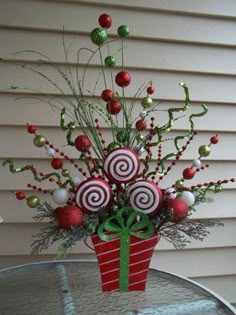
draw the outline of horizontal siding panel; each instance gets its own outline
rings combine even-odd
[[[125,91],[126,97],[133,97],[138,90],[145,83],[152,81],[154,85],[158,87],[158,99],[166,99],[183,100],[183,89],[178,85],[182,81],[186,82],[189,87],[192,100],[202,102],[235,102],[234,92],[235,80],[234,76],[230,76],[222,75],[216,76],[208,74],[204,75],[195,73],[159,71],[146,70],[145,72],[137,69],[129,69],[132,80],[130,85]],[[0,77],[0,85],[1,89],[6,91],[11,87],[18,87],[18,90],[14,89],[11,92],[22,90],[20,91],[29,93],[32,92],[61,95],[62,92],[50,82],[29,70],[13,64],[8,64],[0,63],[0,71],[6,75]],[[84,94],[91,93],[95,95],[101,95],[101,91],[105,88],[104,82],[100,77],[100,68],[94,67],[89,67],[86,72],[86,76],[84,82]],[[61,90],[66,94],[72,95],[72,92],[63,79],[55,70],[46,65],[42,65],[38,68],[35,63],[34,68],[42,72],[58,85]],[[109,71],[107,74],[107,87],[113,86],[109,84],[110,76]],[[121,95],[121,88],[116,88],[117,92]],[[76,67],[74,66],[71,71],[74,73]],[[117,68],[114,74],[120,70]],[[80,74],[82,79],[82,68]],[[94,78],[92,81],[90,78]],[[98,82],[96,80],[100,78]]]
[[[83,3],[56,3],[40,1],[13,1],[3,2],[0,14],[1,26],[47,30],[60,30],[64,26],[67,31],[78,32],[89,32],[93,26],[96,27],[98,16],[104,12],[108,12],[113,17],[114,25],[111,29],[111,33],[115,33],[118,26],[122,24],[128,23],[131,31],[132,36],[138,37],[155,38],[170,40],[196,42],[204,42],[226,44],[236,44],[231,40],[236,37],[234,24],[234,20],[230,20],[217,18],[209,18],[202,16],[182,15],[178,14],[153,11],[143,12],[139,10],[130,10],[118,8],[112,8],[108,5],[103,7],[92,7]],[[137,21],[145,21],[145,26],[141,23],[137,23]],[[190,26],[192,31],[189,32]],[[54,15],[54,19],[50,18]]]
[[[51,96],[31,95],[33,96],[27,95],[4,93],[0,93],[0,108],[1,112],[0,119],[0,124],[9,127],[22,125],[25,126],[26,122],[40,126],[48,126],[52,127],[59,126],[60,120],[60,110],[53,110],[49,104],[45,103],[49,100]],[[200,131],[225,132],[232,132],[236,131],[235,119],[236,115],[236,106],[233,104],[223,104],[207,103],[208,113],[203,117],[195,119],[195,128]],[[158,110],[154,116],[156,117],[156,121],[161,122],[166,120],[166,113],[162,111],[172,107],[181,107],[184,102],[171,101],[163,99],[157,107]],[[184,113],[187,115],[201,111],[201,103],[191,102],[190,109]],[[133,116],[135,117],[139,115],[141,111],[141,100],[138,99],[136,105],[133,110]],[[174,124],[174,130],[183,130],[183,121],[187,118],[176,120]],[[222,119],[219,125],[218,118],[226,115],[228,119]],[[105,127],[104,121],[100,121],[100,125]],[[58,100],[63,103],[63,98],[59,96]],[[177,113],[177,117],[182,116]],[[158,85],[157,87],[157,95],[158,93]],[[34,98],[40,98],[41,100]]]
[[[139,40],[130,38],[125,45],[124,54],[125,52],[125,64],[130,67],[162,70],[187,71],[222,74],[236,74],[235,55],[235,47],[221,47],[205,45],[181,44],[183,43],[143,40]],[[66,59],[63,47],[63,35],[51,32],[45,33],[37,31],[32,31],[9,29],[0,29],[0,41],[6,43],[0,47],[0,56],[5,59],[12,60],[25,60],[36,61],[44,57],[31,52],[23,53],[16,53],[27,50],[34,50],[43,54],[58,63],[65,63]],[[65,37],[65,45],[70,48],[67,61],[71,64],[77,64],[77,53],[80,48],[87,48],[94,51],[96,47],[91,41],[88,35],[73,35],[67,34]],[[121,65],[121,53],[117,53],[121,46],[121,41],[117,40],[109,45],[110,54],[115,54],[117,65]],[[86,51],[80,53],[80,64],[87,63],[89,54]],[[91,61],[91,64],[100,64],[100,57],[98,53]],[[104,57],[107,55],[107,46],[100,48]]]
[[[29,224],[31,223],[19,224],[12,224],[2,223],[0,231],[0,243],[1,255],[28,254],[30,253],[30,245],[33,239],[32,235],[37,234],[42,227],[46,224],[41,223]],[[224,227],[212,228],[210,231],[210,235],[202,242],[193,240],[186,248],[189,249],[205,249],[236,246],[236,219],[224,219],[220,221],[224,223]],[[174,250],[173,245],[163,239],[162,238],[157,247],[158,250]],[[90,250],[80,242],[72,249],[72,253],[83,252],[90,252]],[[42,254],[56,254],[56,245],[53,245],[46,251]],[[5,243],[6,238],[9,242]]]
[[[28,158],[29,154],[31,158],[48,158],[46,154],[46,149],[35,147],[33,143],[34,136],[28,133],[25,126],[19,127],[11,126],[10,128],[6,126],[0,128],[0,142],[4,143],[5,139],[8,139],[3,147],[0,148],[0,156],[3,158],[13,157],[11,158]],[[219,161],[223,160],[226,161],[232,161],[236,160],[236,147],[232,146],[231,150],[224,150],[224,148],[230,148],[235,138],[235,133],[226,133],[222,132],[219,136],[220,141],[217,145],[211,146],[211,154],[206,158],[202,158],[202,162]],[[64,133],[60,128],[49,128],[41,127],[37,129],[37,134],[44,135],[49,142],[55,144],[53,145],[68,154],[72,158],[77,158],[81,155],[73,146],[67,146],[66,137],[66,132]],[[199,132],[187,148],[182,157],[182,160],[190,160],[198,157],[198,149],[201,144],[210,144],[210,139],[215,133],[204,132]],[[163,139],[171,139],[171,140],[163,142],[162,147],[162,157],[171,152],[176,152],[176,150],[172,139],[177,136],[182,136],[187,134],[187,130],[172,132],[163,135]],[[112,135],[109,129],[103,129],[103,136],[107,145],[115,140]],[[73,141],[82,131],[76,130],[72,136]],[[153,148],[153,160],[157,159],[157,148]],[[179,142],[179,145],[185,145],[187,140],[186,139]],[[16,147],[20,140],[21,145],[15,150],[12,149]],[[158,138],[156,137],[153,142]]]

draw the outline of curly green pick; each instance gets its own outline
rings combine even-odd
[[[12,174],[18,173],[22,172],[26,170],[25,167],[21,167],[15,168],[14,164],[12,159],[7,159],[3,161],[2,164],[4,167],[7,164],[9,164],[9,169]],[[33,165],[30,165],[30,167],[33,167]]]
[[[68,145],[74,146],[74,142],[71,139],[72,134],[75,128],[75,123],[73,122],[71,122],[66,125],[65,124],[65,114],[66,110],[64,107],[61,112],[60,126],[63,131],[69,130],[68,131],[66,136]]]

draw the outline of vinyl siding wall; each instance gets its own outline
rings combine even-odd
[[[207,103],[209,110],[208,115],[196,121],[196,128],[199,134],[184,155],[176,170],[177,174],[195,158],[198,146],[208,142],[211,135],[220,133],[220,143],[213,148],[212,153],[208,159],[210,168],[198,175],[197,182],[229,178],[236,175],[236,126],[235,122],[236,112],[236,77],[236,1],[215,1],[211,0],[199,1],[129,0],[111,1],[105,0],[83,1],[65,1],[2,0],[0,14],[0,56],[9,62],[0,62],[0,159],[12,156],[19,166],[29,163],[35,164],[41,170],[49,170],[47,158],[44,151],[32,146],[32,137],[25,132],[25,123],[29,122],[38,126],[38,130],[60,148],[64,143],[64,136],[58,125],[59,115],[54,113],[47,104],[38,100],[27,98],[21,99],[20,96],[39,96],[45,99],[49,96],[58,96],[58,90],[34,74],[16,64],[21,64],[37,66],[39,57],[31,53],[13,54],[18,51],[30,49],[41,51],[62,66],[65,62],[62,44],[63,26],[67,45],[73,42],[69,55],[69,62],[75,69],[77,49],[81,47],[93,47],[89,40],[89,33],[97,24],[97,17],[104,12],[109,13],[113,19],[113,25],[109,33],[114,35],[118,26],[122,24],[128,24],[131,31],[125,51],[125,63],[133,78],[131,86],[127,90],[127,96],[132,97],[141,83],[152,80],[156,89],[155,97],[166,107],[179,105],[183,98],[183,92],[178,83],[183,80],[189,85],[193,112],[198,112],[200,103]],[[162,240],[158,245],[151,264],[154,267],[189,277],[213,289],[231,302],[236,302],[235,286],[236,282],[236,183],[229,183],[222,193],[214,196],[215,203],[201,206],[195,216],[199,218],[219,218],[225,224],[224,228],[215,229],[204,242],[193,242],[184,250],[175,251],[171,245]],[[0,170],[0,214],[5,220],[0,226],[0,267],[7,267],[28,262],[54,259],[57,248],[53,247],[39,256],[29,256],[32,237],[44,223],[35,223],[32,218],[33,210],[26,207],[24,202],[16,201],[11,191],[23,190],[30,194],[25,184],[32,182],[30,174],[11,175],[6,167]],[[86,246],[78,245],[67,258],[74,259],[94,259],[94,255]],[[99,63],[95,59],[93,66],[89,67],[87,84],[92,88],[91,81],[96,75]],[[59,80],[49,66],[44,65],[39,68],[51,76],[66,89],[65,84]],[[40,90],[44,95],[28,90],[3,90],[11,86],[17,86]],[[180,120],[175,125],[175,133],[179,133],[185,129]],[[74,150],[68,149],[68,153],[76,159],[77,154]],[[109,130],[104,130],[104,134],[109,137]]]

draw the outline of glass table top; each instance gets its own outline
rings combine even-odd
[[[98,264],[95,262],[83,261],[56,261],[50,262],[25,265],[0,271],[0,315],[61,315],[59,314],[69,315],[81,314],[88,315],[98,314],[123,315],[155,315],[162,314],[166,315],[225,314],[231,315],[236,313],[230,306],[224,303],[209,292],[201,287],[183,278],[161,271],[150,269],[148,279],[146,291],[142,292],[138,291],[122,293],[116,292],[102,292],[100,285],[100,276]]]

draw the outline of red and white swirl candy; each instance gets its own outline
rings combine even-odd
[[[120,148],[116,149],[111,152],[105,157],[103,166],[105,175],[106,175],[109,180],[114,183],[127,183],[132,181],[137,175],[139,171],[140,167],[140,161],[138,156],[132,149],[124,147],[125,148]]]
[[[130,185],[128,189],[129,201],[130,204],[133,209],[138,211],[142,211],[146,214],[151,215],[155,213],[159,208],[161,204],[162,200],[162,194],[161,190],[158,185],[157,186],[154,182],[147,180],[138,180]]]
[[[109,184],[104,180],[100,178],[90,178],[80,183],[77,190],[75,198],[76,200],[77,205],[84,211],[89,213],[93,213],[97,211],[101,208],[108,209],[110,206],[112,202],[113,197],[112,190]]]

